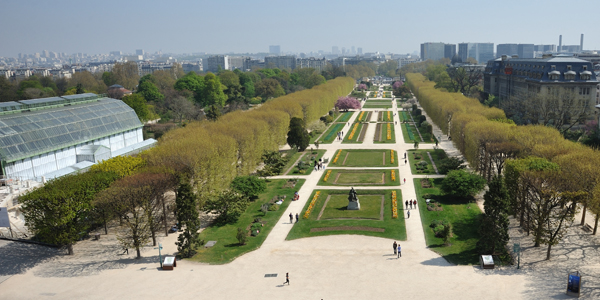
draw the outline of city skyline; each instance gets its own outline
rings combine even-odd
[[[232,0],[213,2],[174,1],[164,5],[152,5],[138,0],[123,2],[110,0],[98,5],[81,1],[64,0],[35,3],[9,0],[0,3],[0,15],[6,24],[12,24],[11,29],[0,31],[0,56],[15,57],[20,53],[32,53],[45,51],[98,54],[113,51],[133,52],[137,49],[143,49],[151,53],[158,51],[165,53],[268,53],[270,45],[280,45],[282,52],[304,52],[331,51],[332,46],[345,47],[363,47],[363,52],[398,53],[412,53],[419,50],[420,43],[429,42],[460,43],[464,42],[479,43],[490,42],[495,43],[558,44],[558,36],[562,35],[564,45],[578,45],[580,34],[586,34],[585,50],[600,50],[600,39],[591,29],[596,25],[591,18],[561,24],[560,28],[545,26],[539,19],[579,14],[586,6],[596,4],[591,0],[581,0],[575,5],[566,6],[559,0],[544,1],[544,5],[512,0],[503,2],[502,11],[481,5],[481,1],[467,0],[449,8],[446,1],[411,2],[381,1],[370,10],[365,8],[365,3],[353,0],[342,2],[293,1],[282,4],[269,0],[259,0],[251,2]],[[365,26],[352,26],[332,18],[332,13],[346,20],[363,20]],[[311,7],[310,14],[296,13],[291,8]],[[497,14],[497,20],[493,22],[490,14]],[[222,13],[197,13],[209,11]],[[382,19],[387,26],[380,26]],[[376,22],[368,25],[370,19]]]

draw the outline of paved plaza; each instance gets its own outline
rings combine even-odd
[[[274,178],[305,178],[306,182],[299,191],[301,199],[291,203],[260,248],[224,265],[210,265],[183,260],[178,262],[174,271],[159,270],[158,250],[148,247],[143,250],[143,259],[135,260],[133,252],[123,255],[113,235],[104,236],[98,241],[86,240],[75,245],[75,256],[67,256],[57,250],[40,246],[0,241],[0,299],[287,299],[556,299],[568,299],[564,294],[564,283],[555,280],[543,286],[547,293],[538,293],[539,278],[530,269],[518,270],[513,266],[484,271],[478,266],[454,266],[427,247],[419,214],[414,208],[406,221],[407,241],[401,241],[403,257],[397,258],[393,253],[392,246],[393,240],[359,235],[340,235],[306,238],[289,241],[284,240],[293,226],[288,219],[289,213],[300,214],[313,189],[350,189],[346,187],[317,186],[323,171],[314,171],[308,176],[278,176]],[[407,183],[400,186],[403,199],[417,199],[412,179],[426,176],[411,174],[409,165],[404,164],[403,154],[414,146],[403,142],[401,121],[395,125],[396,144],[372,143],[376,126],[369,125],[363,143],[343,143],[339,141],[320,145],[319,149],[327,150],[324,158],[332,159],[338,149],[392,149],[398,152],[399,178]],[[159,238],[164,247],[163,254],[175,254],[176,235],[172,235]],[[447,138],[443,136],[440,145],[450,156],[459,154]],[[359,113],[355,113],[343,130],[346,135]],[[434,144],[421,143],[419,149],[433,149]],[[290,275],[290,284],[283,285],[287,271]],[[434,126],[435,137],[442,136],[441,132]],[[393,101],[393,114],[398,112],[397,103]],[[370,121],[377,121],[377,114],[373,113]],[[394,187],[360,187],[379,189]],[[275,273],[277,277],[264,277]],[[367,109],[374,112],[382,109]]]

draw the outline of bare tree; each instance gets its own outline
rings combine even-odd
[[[569,130],[573,127],[579,124],[583,124],[590,116],[590,111],[587,99],[579,97],[572,90],[563,90],[562,93],[552,92],[547,95],[543,95],[537,94],[529,97],[524,100],[525,110],[524,116],[533,123],[537,123],[546,126],[551,126],[563,133]]]

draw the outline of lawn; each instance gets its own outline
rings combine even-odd
[[[403,136],[405,143],[414,143],[414,141],[416,141],[423,142],[418,134],[417,130],[413,124],[406,122],[408,123],[403,123],[401,127],[402,128]]]
[[[353,149],[351,150],[339,150],[335,152],[335,155],[329,165],[337,167],[391,167],[398,166],[398,156],[397,151],[394,151],[393,164],[391,161],[391,150],[357,150]],[[337,161],[334,163],[336,155],[338,157]]]
[[[306,164],[308,164],[309,167],[302,172],[298,169],[297,164],[294,166],[290,172],[285,175],[309,175],[314,169],[314,161],[318,161],[325,154],[326,150],[313,150],[312,152],[309,150],[305,150],[306,154],[300,159]]]
[[[293,166],[296,160],[301,157],[304,153],[305,152],[298,152],[298,151],[294,149],[292,150],[284,150],[286,154],[286,156],[284,157],[288,158],[288,162],[287,162],[282,170],[282,174],[285,175],[288,170],[289,169]]]
[[[337,186],[341,185],[350,186],[360,185],[367,186],[375,185],[382,186],[397,186],[400,182],[399,170],[383,169],[356,170],[354,169],[325,169],[320,179],[318,185],[329,186]],[[394,180],[392,180],[392,170],[394,173]]]
[[[441,193],[439,189],[434,187],[441,186],[442,178],[433,179],[433,188],[423,188],[421,185],[421,179],[414,179],[415,186],[418,199],[420,214],[427,245],[432,250],[439,254],[451,263],[462,265],[478,264],[478,255],[476,249],[476,244],[479,239],[478,228],[479,230],[479,219],[482,212],[475,203],[457,202],[451,198],[446,196],[440,196]],[[435,237],[434,233],[430,225],[433,220],[443,220],[447,220],[452,226],[453,235],[450,240],[450,246],[444,246],[442,238]],[[426,194],[430,194],[432,199],[441,205],[443,211],[428,211],[425,200],[422,196]]]
[[[406,233],[401,190],[396,190],[398,205],[398,218],[392,218],[392,190],[356,190],[361,206],[361,211],[350,211],[343,209],[348,203],[348,190],[318,190],[320,194],[307,220],[301,217],[299,222],[295,224],[286,239],[290,240],[307,237],[333,235],[346,235],[350,234],[380,237],[398,240],[406,240]],[[317,191],[315,189],[303,209],[301,216],[305,213]],[[329,195],[332,196],[323,213],[320,220],[316,220]],[[383,220],[379,220],[382,194],[384,198],[384,207]],[[339,218],[325,220],[322,216],[329,216]],[[372,228],[384,232],[370,231]],[[340,227],[352,227],[346,229]],[[353,217],[358,219],[349,219]]]
[[[356,122],[368,122],[370,119],[372,112],[368,111],[361,111],[355,121]]]
[[[380,111],[378,114],[378,122],[393,122],[394,120],[394,112],[392,111]]]
[[[244,254],[259,248],[290,203],[294,193],[304,184],[304,180],[298,180],[294,188],[282,188],[288,180],[271,180],[267,185],[267,191],[259,196],[257,200],[252,202],[236,223],[222,226],[210,226],[200,233],[200,238],[205,241],[218,241],[213,247],[209,248],[200,247],[197,254],[190,260],[212,264],[222,264],[231,262],[236,258]],[[238,227],[246,228],[253,222],[255,218],[261,218],[265,224],[261,232],[256,237],[248,236],[246,245],[239,246],[236,236]],[[284,201],[280,208],[276,211],[269,211],[265,216],[260,210],[261,205],[270,201],[273,197],[278,195],[286,195],[288,200]]]
[[[379,130],[376,128],[375,134],[374,137],[374,143],[396,143],[395,138],[395,126],[393,123],[377,123],[378,128],[380,126]],[[387,134],[388,124],[389,124],[390,134],[390,139],[387,139]],[[377,133],[379,132],[379,136]]]
[[[348,202],[348,195],[344,194],[337,195],[330,195],[330,198],[319,220],[335,219],[350,218],[379,220],[381,215],[383,195],[361,195],[359,198],[359,202],[361,207],[360,210],[347,210]],[[317,213],[317,217],[319,212],[313,212]]]
[[[341,131],[344,127],[345,123],[332,123],[332,124],[329,128],[318,140],[320,143],[327,144],[331,144],[337,137],[337,132]]]
[[[392,108],[392,106],[391,102],[389,103],[382,102],[368,103],[371,101],[366,101],[368,102],[364,104],[362,108],[378,108],[387,109]]]
[[[443,159],[448,158],[444,150],[439,149],[431,150],[433,149],[423,150],[416,150],[412,149],[407,151],[412,174],[437,174],[434,169],[427,153],[428,151],[430,154],[439,171],[440,164]],[[427,168],[424,170],[418,170],[416,165],[422,161],[427,162]]]
[[[345,113],[341,113],[340,117],[335,121],[337,122],[348,122],[351,117],[352,116],[354,112],[343,112]]]
[[[360,138],[363,128],[364,127],[365,127],[365,131],[366,133],[366,128],[368,125],[368,123],[355,123],[350,127],[352,128],[349,132],[345,133],[342,143],[361,143],[363,142]]]

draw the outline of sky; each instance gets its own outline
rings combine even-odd
[[[558,44],[558,35],[563,34],[563,45],[578,45],[581,33],[585,34],[584,49],[600,49],[599,19],[592,16],[600,4],[597,0],[460,0],[456,1],[440,0],[392,0],[370,1],[346,0],[228,0],[206,1],[106,0],[100,1],[78,0],[0,0],[0,56],[15,57],[20,53],[29,54],[45,50],[57,52],[98,54],[113,51],[132,53],[138,48],[152,53],[160,50],[164,53],[249,53],[268,52],[270,45],[280,45],[282,52],[331,51],[332,46],[363,48],[363,52],[400,53],[411,53],[420,49],[420,44],[426,42],[440,42],[451,43],[472,42]]]

